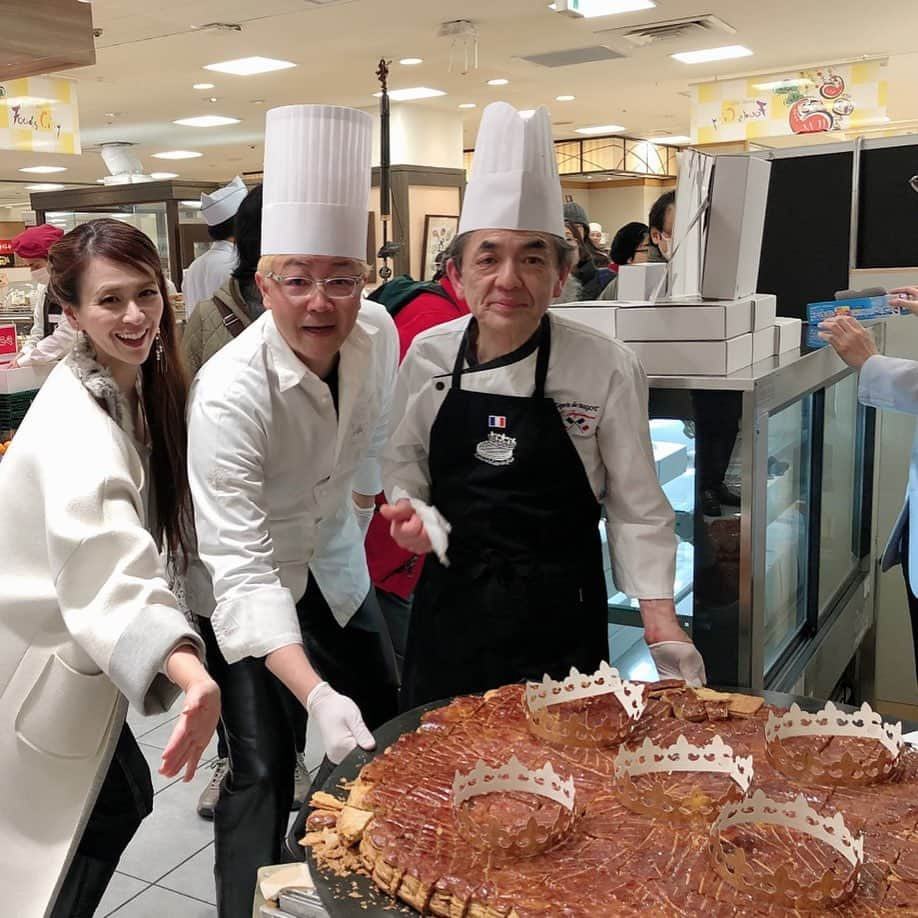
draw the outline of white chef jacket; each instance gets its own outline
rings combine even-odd
[[[65,315],[52,316],[52,322],[56,321],[55,329],[50,335],[44,336],[44,306],[47,289],[46,285],[40,284],[33,313],[33,325],[30,336],[38,340],[35,346],[20,356],[17,361],[20,367],[41,364],[53,363],[62,359],[71,351],[77,333]]]
[[[635,354],[619,342],[559,314],[551,313],[551,349],[545,392],[554,402],[583,464],[593,492],[606,508],[608,537],[616,586],[627,594],[641,599],[673,597],[675,570],[674,514],[658,482],[649,434],[647,379]],[[404,495],[430,501],[429,445],[431,428],[451,386],[451,373],[469,315],[426,331],[415,339],[399,370],[393,404],[390,442],[384,454],[383,477],[386,492],[395,500]],[[517,353],[463,371],[462,387],[469,391],[515,396],[530,396],[534,393],[537,351],[524,347]]]
[[[189,423],[189,477],[194,504],[199,556],[207,574],[202,584],[200,564],[189,571],[189,601],[193,611],[209,616],[222,653],[230,664],[248,656],[260,657],[289,644],[303,642],[294,604],[304,595],[310,570],[339,624],[344,626],[369,593],[370,583],[360,531],[353,513],[352,490],[370,494],[380,490],[379,470],[372,468],[385,441],[398,346],[394,323],[379,304],[362,304],[359,321],[341,349],[338,370],[339,406],[336,414],[329,388],[298,359],[279,333],[269,310],[203,366],[191,389]]]
[[[221,240],[213,243],[207,251],[192,262],[183,273],[182,288],[186,319],[190,316],[197,304],[211,298],[216,291],[228,280],[237,264],[237,252],[234,243],[227,240]]]

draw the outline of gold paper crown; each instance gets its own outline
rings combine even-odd
[[[575,786],[572,778],[562,779],[548,762],[539,770],[529,770],[514,756],[504,765],[492,769],[480,760],[468,774],[455,773],[452,790],[451,803],[460,833],[474,846],[507,857],[530,857],[544,852],[564,839],[570,832],[577,818],[575,807]],[[494,819],[472,820],[465,804],[473,797],[492,793],[528,793],[547,798],[559,804],[561,808],[557,817],[547,824],[530,817],[524,826],[508,826]]]
[[[853,894],[864,858],[864,844],[862,836],[855,838],[847,828],[840,812],[831,817],[822,816],[810,807],[801,794],[792,802],[779,802],[767,797],[763,790],[758,790],[744,800],[726,805],[710,828],[709,849],[716,872],[733,887],[761,901],[788,908],[804,910],[839,906]],[[816,882],[798,880],[799,865],[790,859],[773,865],[765,864],[760,857],[750,864],[742,847],[732,845],[729,853],[724,849],[723,831],[731,826],[765,824],[785,827],[810,836],[830,846],[843,857],[848,866],[828,867]]]
[[[726,803],[742,799],[748,791],[753,777],[753,757],[738,758],[719,735],[702,748],[690,743],[681,734],[676,743],[666,747],[657,746],[648,738],[635,751],[622,747],[615,760],[616,790],[621,801],[634,812],[654,818],[665,818],[681,822],[711,821]],[[700,792],[687,796],[667,790],[665,776],[673,772],[698,772],[722,774],[732,779],[722,794],[716,798]],[[653,781],[637,785],[633,779],[643,775],[654,775]]]
[[[568,678],[560,682],[551,679],[546,675],[541,683],[528,683],[526,687],[527,716],[531,731],[536,735],[551,742],[583,747],[610,746],[620,744],[630,735],[645,709],[644,685],[621,680],[617,670],[602,662],[598,670],[592,675],[581,674],[573,667]],[[612,693],[619,703],[620,711],[567,712],[551,709],[563,703],[601,696]]]
[[[815,714],[803,712],[796,703],[786,712],[777,714],[771,713],[765,727],[766,749],[769,760],[787,776],[804,783],[845,786],[861,786],[873,784],[889,778],[897,768],[903,747],[901,722],[890,726],[865,702],[859,710],[849,714],[838,709],[831,701]],[[818,752],[786,745],[782,740],[801,736],[842,736],[877,741],[875,750],[858,749],[854,755],[845,751],[839,759],[825,761]]]

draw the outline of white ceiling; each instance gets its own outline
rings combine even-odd
[[[396,0],[160,0],[156,7],[147,0],[94,0],[92,17],[101,37],[97,38],[97,65],[64,73],[78,81],[83,148],[111,140],[132,142],[147,171],[175,171],[183,178],[216,181],[261,168],[264,110],[278,104],[322,102],[372,107],[378,58],[394,58],[389,88],[423,85],[447,91],[447,96],[409,104],[457,112],[459,103],[476,102],[479,108],[464,113],[465,143],[471,147],[482,107],[499,98],[522,108],[550,105],[558,137],[573,136],[574,128],[587,124],[620,123],[631,136],[689,133],[689,84],[715,77],[780,70],[879,55],[891,56],[889,115],[907,131],[918,118],[918,54],[913,50],[918,29],[917,0],[886,0],[866,6],[861,0],[835,0],[833,5],[806,0],[657,0],[657,9],[590,20],[567,18],[547,9],[547,0]],[[622,51],[628,46],[606,30],[713,12],[737,30],[699,46],[744,43],[755,52],[752,58],[690,67],[669,59],[669,53],[699,48],[698,40],[630,49],[626,58],[548,70],[516,59],[521,56],[603,43]],[[106,173],[99,155],[90,151],[78,157],[0,151],[0,181],[2,185],[0,204],[25,197],[24,184],[49,181],[91,183]],[[450,40],[436,37],[440,22],[470,19],[479,32],[479,69],[462,76],[460,48],[450,73]],[[251,77],[235,77],[202,70],[205,64],[254,54],[295,61],[297,68]],[[206,129],[175,126],[172,120],[202,114],[222,114],[242,119],[238,125]],[[202,158],[177,162],[152,159],[151,153],[177,148],[199,150]],[[24,176],[17,169],[34,164],[64,165],[69,170],[57,176]],[[196,30],[192,27],[214,22],[239,23],[241,31]],[[419,67],[400,66],[396,60],[407,55],[425,59]],[[510,85],[494,89],[485,84],[490,77],[508,77]],[[194,82],[215,82],[214,90],[194,91]],[[576,95],[575,102],[554,102],[560,94]]]

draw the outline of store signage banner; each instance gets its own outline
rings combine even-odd
[[[18,352],[18,348],[17,333],[15,324],[0,324],[0,361],[10,361]]]
[[[50,77],[29,77],[0,83],[0,149],[46,153],[81,154],[76,83],[72,80]]]
[[[700,144],[740,141],[797,134],[847,131],[887,122],[887,83],[888,61],[883,59],[739,79],[718,81],[693,85],[691,123],[693,142]]]

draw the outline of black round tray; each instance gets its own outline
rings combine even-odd
[[[314,859],[312,848],[306,847],[306,858],[317,891],[331,918],[391,918],[392,914],[417,915],[416,911],[381,892],[371,878],[360,875],[339,877],[319,866]],[[377,745],[375,750],[368,752],[357,748],[336,767],[322,787],[323,791],[341,797],[341,783],[355,780],[364,765],[382,753],[402,735],[417,730],[424,713],[447,704],[450,699],[443,699],[408,711],[389,721],[374,732]]]
[[[417,912],[381,892],[370,877],[359,875],[339,877],[316,864],[311,847],[306,847],[306,857],[316,889],[331,918],[390,918],[394,914],[417,916]],[[423,714],[449,703],[451,699],[444,699],[408,711],[387,722],[373,733],[378,746],[370,753],[357,748],[332,772],[322,788],[326,792],[341,797],[341,783],[355,780],[363,766],[395,742],[402,734],[412,732],[418,728]],[[788,708],[794,701],[804,710],[815,712],[822,708],[825,701],[782,693],[725,687],[723,691],[735,691],[762,697],[769,703],[781,708]],[[903,722],[903,731],[918,729],[918,725]],[[837,704],[840,709],[850,712],[856,709],[849,705]]]

